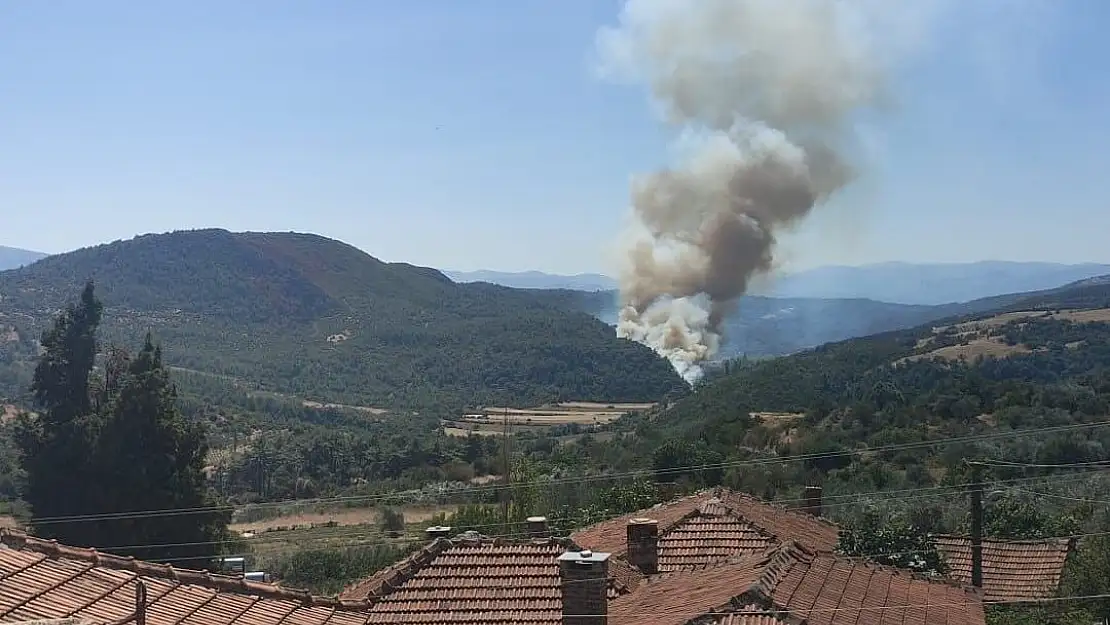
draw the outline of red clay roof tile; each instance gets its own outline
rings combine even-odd
[[[749,555],[701,568],[652,577],[635,592],[611,602],[609,625],[682,625],[716,615],[718,625],[769,625],[783,623],[817,625],[983,625],[984,615],[981,600],[973,590],[944,581],[928,579],[860,560],[806,550],[795,542],[762,556]],[[759,608],[763,614],[753,614]]]
[[[698,511],[699,507],[714,496],[711,491],[704,491],[696,494],[658,505],[599,523],[572,534],[570,539],[580,546],[597,551],[619,555],[627,552],[627,524],[631,519],[645,517],[658,521],[660,535],[664,534],[672,527],[689,515]]]
[[[774,542],[774,538],[761,532],[751,524],[730,516],[699,516],[687,519],[659,538],[658,542],[659,558],[658,566],[661,572],[675,571],[708,564],[746,553],[764,553]]]
[[[550,625],[560,623],[562,618],[562,595],[558,556],[569,550],[577,550],[577,546],[568,540],[550,539],[523,541],[494,540],[463,536],[452,539],[439,539],[409,559],[345,591],[345,597],[362,596],[374,601],[369,613],[370,624],[395,623],[449,625],[476,624],[488,625],[518,623]],[[638,585],[642,575],[623,562],[611,560],[609,597],[613,598],[629,592]]]
[[[1053,596],[1058,588],[1071,544],[1070,539],[1055,539],[1010,541],[984,538],[982,545],[984,598],[989,601],[1002,600],[1038,599]],[[966,584],[971,584],[971,551],[970,538],[943,535],[936,538],[938,549],[949,566],[949,577]]]
[[[733,562],[721,563],[695,570],[660,574],[643,582],[637,591],[611,602],[609,608],[608,625],[683,625],[697,617],[718,612],[734,611],[729,607],[735,600],[741,597],[756,583],[768,559],[765,554],[744,556]]]
[[[730,557],[759,550],[776,542],[796,541],[810,549],[818,551],[833,551],[840,535],[838,526],[826,520],[757,499],[746,494],[720,489],[716,491],[707,491],[602,522],[573,534],[571,538],[584,547],[620,555],[627,552],[627,522],[641,516],[659,521],[661,570],[676,570],[688,564],[702,564],[724,557]],[[697,521],[705,517],[729,517],[739,522],[731,524],[723,521]],[[701,523],[701,528],[684,529],[690,523]]]
[[[719,495],[719,499],[730,514],[750,523],[765,533],[776,538],[779,542],[795,541],[808,549],[816,551],[833,551],[836,547],[839,537],[839,526],[829,521],[800,511],[788,509],[780,505],[766,502],[746,494],[722,489]]]
[[[858,559],[805,551],[796,545],[782,550],[777,557],[784,560],[780,564],[784,572],[770,590],[769,597],[775,608],[813,625],[855,625],[859,623],[878,623],[884,625],[981,625],[985,619],[981,599],[973,589],[959,586],[944,580],[931,579]]]
[[[366,603],[342,603],[332,598],[313,597],[305,591],[284,588],[271,584],[245,582],[242,578],[181,569],[102,554],[90,549],[66,547],[12,530],[2,530],[0,534],[0,622],[77,617],[96,622],[107,622],[125,618],[134,612],[136,582],[140,580],[147,586],[147,622],[151,625],[230,625],[312,625],[365,625],[368,619]]]

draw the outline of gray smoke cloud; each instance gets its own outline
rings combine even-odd
[[[669,360],[689,383],[702,376],[701,363],[714,356],[721,340],[721,322],[755,276],[772,269],[776,239],[853,180],[857,172],[850,156],[854,142],[853,115],[883,102],[883,72],[868,35],[868,10],[880,4],[837,0],[627,0],[618,26],[600,31],[597,45],[608,77],[646,84],[665,121],[676,128],[685,153],[678,166],[634,178],[631,186],[632,220],[620,276],[621,308],[617,334],[647,344]]]

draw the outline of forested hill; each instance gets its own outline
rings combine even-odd
[[[838,452],[982,434],[996,435],[1027,428],[1073,426],[1106,420],[1110,412],[1110,280],[1088,280],[1065,287],[1035,294],[1016,302],[1009,297],[997,311],[831,344],[783,358],[756,362],[734,361],[668,410],[661,409],[645,421],[631,420],[637,436],[622,439],[609,461],[621,467],[645,455],[663,466],[682,466],[760,457]],[[912,488],[950,482],[964,469],[961,459],[979,455],[1015,461],[1047,464],[1110,459],[1110,426],[975,445],[927,448],[911,452],[827,458],[780,467],[750,468],[735,473],[732,485],[771,495],[806,482],[824,482],[833,492]]]
[[[642,346],[615,338],[613,330],[595,319],[522,291],[485,284],[456,284],[434,269],[382,262],[351,246],[315,235],[288,233],[232,233],[217,229],[142,236],[47,258],[31,266],[0,273],[0,362],[1,395],[14,395],[30,371],[15,354],[31,355],[34,338],[55,311],[76,296],[85,281],[92,278],[106,307],[105,337],[131,345],[150,329],[165,346],[170,364],[239,380],[248,385],[317,399],[377,406],[454,406],[491,403],[533,403],[556,399],[611,401],[655,400],[670,392],[683,392],[683,384],[667,363]]]
[[[1097,372],[1103,359],[1110,366],[1110,280],[1096,278],[1041,292],[992,298],[1000,305],[992,311],[935,321],[927,325],[828,344],[791,356],[757,363],[731,362],[661,418],[665,421],[684,424],[707,423],[735,412],[735,407],[746,407],[755,412],[818,412],[838,406],[875,400],[875,396],[911,397],[925,377],[943,377],[961,381],[968,372],[1003,371],[1033,383],[1055,379],[1054,370],[1074,374],[1076,367]]]

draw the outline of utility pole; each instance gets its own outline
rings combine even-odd
[[[972,566],[971,577],[972,585],[977,588],[982,588],[983,583],[982,554],[983,512],[982,498],[983,494],[982,473],[982,462],[968,461],[971,476],[970,491],[971,515],[971,554]]]
[[[508,409],[506,406],[503,410],[503,450],[504,480],[502,498],[502,511],[503,519],[507,532],[510,522],[509,516],[510,498],[511,476],[510,458]]]

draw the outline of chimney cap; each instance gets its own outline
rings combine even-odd
[[[525,520],[529,523],[542,523],[547,521],[547,516],[530,516]]]
[[[561,562],[574,562],[584,564],[598,563],[607,561],[610,557],[610,553],[595,552],[585,549],[577,552],[573,551],[568,551],[560,555],[557,559]]]
[[[426,534],[436,536],[444,535],[449,534],[452,528],[449,526],[430,526],[425,531]]]
[[[641,525],[642,524],[658,524],[658,521],[654,519],[643,517],[637,517],[639,518],[634,518],[629,521],[629,524]]]

